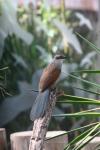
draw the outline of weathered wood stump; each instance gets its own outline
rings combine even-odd
[[[65,145],[67,144],[68,140],[66,133],[65,135],[63,134],[67,132],[63,131],[50,131],[48,132],[47,133],[46,138],[47,140],[45,140],[44,149],[47,150],[63,150]],[[32,134],[32,131],[26,131],[24,132],[18,132],[11,134],[10,138],[11,142],[11,150],[28,150],[29,146],[30,138]],[[54,138],[49,140],[48,139],[58,135],[59,135],[62,134],[61,136],[57,137]]]
[[[6,132],[4,128],[0,128],[0,150],[7,150],[7,145]]]

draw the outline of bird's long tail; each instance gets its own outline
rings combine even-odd
[[[49,97],[50,92],[51,91],[47,90],[46,91],[39,93],[34,103],[33,104],[30,115],[30,119],[33,121],[38,118],[41,117],[43,117],[44,113],[46,109]]]

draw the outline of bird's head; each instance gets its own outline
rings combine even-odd
[[[61,54],[58,54],[54,56],[54,59],[57,60],[63,60],[67,58],[67,57]]]
[[[58,67],[59,68],[61,69],[62,64],[64,60],[64,59],[68,58],[62,54],[56,54],[53,60]]]

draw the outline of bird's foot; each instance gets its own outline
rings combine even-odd
[[[57,92],[57,97],[62,96],[64,95],[64,91],[62,90],[61,90]]]

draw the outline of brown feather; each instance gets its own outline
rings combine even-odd
[[[57,68],[57,65],[56,67],[54,63],[51,64],[50,64],[46,67],[48,68],[45,68],[40,79],[39,86],[39,90],[42,92],[49,88],[55,83],[59,76],[61,72],[61,69]]]

